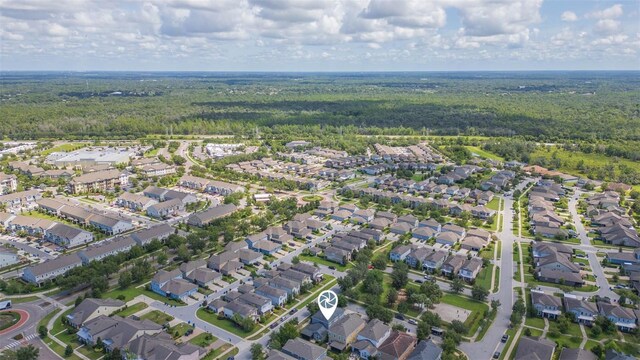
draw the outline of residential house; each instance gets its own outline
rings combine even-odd
[[[562,314],[562,301],[560,298],[553,295],[548,295],[541,291],[535,290],[531,290],[531,295],[532,305],[536,312],[538,317],[539,316],[544,318],[555,319]]]
[[[451,276],[457,275],[460,268],[464,265],[467,260],[467,257],[457,254],[455,254],[446,259],[441,267],[441,271],[443,275],[453,277]]]
[[[412,249],[410,246],[406,245],[400,245],[393,249],[390,253],[390,260],[394,261],[395,262],[400,261],[404,261],[407,256],[408,256]]]
[[[41,263],[24,268],[22,276],[22,279],[28,282],[39,285],[48,280],[50,280],[64,274],[68,271],[74,268],[82,265],[82,261],[76,252],[71,254],[63,255],[58,257]]]
[[[110,256],[123,252],[129,251],[132,247],[136,245],[135,241],[129,236],[119,237],[90,246],[78,252],[78,255],[84,264],[86,265],[93,261],[98,261]]]
[[[192,214],[187,221],[189,225],[201,227],[208,225],[215,220],[226,217],[230,215],[237,210],[236,206],[232,204],[226,204],[222,205],[216,206],[203,211]]]
[[[126,171],[122,171],[117,169],[110,169],[112,170],[98,171],[84,174],[72,179],[70,183],[71,192],[74,194],[89,192],[102,192],[115,189],[117,187],[126,187],[129,183],[129,179],[130,173]]]
[[[94,227],[107,234],[112,235],[120,234],[120,233],[128,231],[134,228],[134,227],[131,221],[126,219],[105,215],[95,214],[89,217],[89,225]]]
[[[379,347],[376,357],[381,360],[406,360],[413,351],[418,340],[413,336],[407,333],[393,330],[390,335]]]
[[[181,343],[175,343],[172,337],[167,333],[161,332],[153,335],[145,334],[136,338],[123,347],[124,360],[161,359],[190,360],[196,360],[205,354],[205,349],[187,342]]]
[[[248,305],[253,307],[257,309],[259,315],[263,315],[269,313],[273,310],[274,305],[272,304],[272,300],[264,296],[262,296],[256,293],[248,292],[241,295],[237,298],[237,301]]]
[[[115,204],[119,206],[127,208],[134,211],[145,211],[149,206],[159,203],[154,199],[150,198],[143,195],[139,195],[128,192],[125,192],[116,199]]]
[[[565,294],[563,301],[564,309],[566,312],[570,312],[574,314],[575,321],[579,323],[584,324],[589,326],[594,323],[595,319],[598,314],[598,310],[595,303],[583,300],[579,300],[576,296],[569,294]]]
[[[79,342],[88,345],[95,346],[100,338],[107,351],[122,349],[134,340],[144,335],[152,335],[162,332],[162,326],[148,320],[139,321],[128,318],[123,318],[117,315],[112,317],[101,315],[91,320],[85,322],[81,328],[76,334]]]
[[[167,238],[176,231],[169,225],[165,223],[160,223],[162,224],[155,225],[147,229],[138,230],[130,235],[136,243],[140,246],[144,246],[155,240],[161,241]]]
[[[273,287],[269,285],[262,285],[255,290],[255,293],[264,297],[268,298],[271,302],[273,306],[277,307],[281,307],[286,303],[288,296],[287,291]]]
[[[426,257],[422,264],[423,269],[431,273],[436,272],[443,264],[448,255],[447,251],[434,250]]]
[[[68,248],[90,243],[94,240],[94,235],[90,232],[69,226],[65,224],[57,223],[50,228],[44,231],[44,239],[63,247]]]
[[[180,199],[171,199],[151,205],[146,209],[146,213],[148,216],[160,219],[165,218],[176,215],[180,212],[184,211],[185,208],[184,205]]]
[[[597,304],[599,311],[600,315],[604,316],[610,320],[615,324],[618,329],[624,332],[630,332],[634,331],[637,327],[637,318],[635,312],[631,309],[603,302],[598,302]]]
[[[473,282],[482,268],[483,264],[483,260],[477,257],[473,257],[467,260],[458,271],[458,276],[464,280],[468,282]]]
[[[544,339],[537,339],[526,336],[522,336],[518,344],[514,360],[528,360],[532,359],[541,360],[551,360],[554,353],[556,344],[550,340]]]
[[[561,351],[559,358],[559,360],[598,360],[598,357],[592,352],[587,350],[581,349],[573,349],[564,347]]]
[[[85,322],[102,315],[108,316],[121,309],[126,305],[123,301],[111,299],[107,299],[85,298],[80,304],[76,306],[70,314],[66,315],[69,324],[76,328],[80,328]]]
[[[357,336],[356,341],[351,346],[352,352],[357,354],[361,359],[366,359],[377,354],[377,349],[391,334],[391,328],[378,319],[371,319]]]
[[[326,349],[317,345],[311,343],[298,338],[288,340],[282,348],[282,352],[298,360],[323,360],[326,356]]]
[[[329,327],[328,334],[328,341],[331,348],[341,351],[355,341],[358,334],[364,327],[366,323],[358,314],[352,313],[343,317]]]
[[[331,246],[323,250],[326,259],[330,261],[338,263],[344,265],[351,260],[351,252],[343,250],[333,246]]]
[[[441,347],[433,342],[433,341],[429,339],[427,340],[421,340],[406,360],[441,360],[442,353],[443,351]]]

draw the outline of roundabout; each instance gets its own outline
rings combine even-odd
[[[24,310],[20,309],[12,309],[0,311],[0,335],[15,331],[28,322],[30,316],[28,312]]]

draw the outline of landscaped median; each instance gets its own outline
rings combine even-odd
[[[279,310],[275,310],[276,315],[269,316],[263,324],[258,324],[250,331],[245,331],[237,325],[230,319],[218,315],[204,308],[199,308],[196,313],[196,316],[200,319],[226,331],[243,338],[249,337],[263,330],[264,326],[268,325],[275,320],[281,315],[286,314],[289,309],[294,308],[301,309],[309,303],[317,298],[321,291],[328,289],[335,285],[336,281],[334,277],[325,274],[323,280],[312,289],[309,295],[303,294],[304,299],[291,306],[286,306],[285,309]]]

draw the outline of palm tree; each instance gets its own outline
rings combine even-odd
[[[36,347],[32,345],[27,345],[29,346],[19,348],[16,352],[15,355],[16,353],[15,359],[18,360],[37,360],[39,356],[39,348]]]

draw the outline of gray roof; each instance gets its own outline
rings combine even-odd
[[[28,267],[35,276],[43,275],[55,270],[65,267],[73,265],[81,265],[82,261],[81,260],[76,253],[60,256],[54,259],[45,261],[45,262],[32,266]]]
[[[61,238],[72,239],[81,234],[86,232],[86,231],[73,227],[66,225],[67,224],[56,223],[54,226],[47,230],[47,232]]]
[[[358,314],[352,313],[343,317],[335,323],[330,326],[329,331],[342,337],[347,338],[365,324],[365,322]]]
[[[532,290],[531,293],[532,302],[535,306],[535,304],[540,304],[545,306],[562,307],[562,300],[558,297],[551,295],[545,294],[542,292]]]
[[[122,318],[118,316],[109,317],[102,315],[89,321],[83,328],[87,328],[94,339],[100,338],[112,341],[111,348],[121,348],[130,342],[140,331],[147,331],[158,332],[162,330],[162,326],[148,320],[137,321],[129,318]]]
[[[67,317],[72,324],[79,326],[96,311],[101,307],[108,307],[119,308],[124,306],[125,304],[123,301],[111,299],[106,299],[86,298],[76,307],[73,310]],[[101,314],[104,315],[108,315],[111,313]]]
[[[199,220],[203,223],[207,223],[212,221],[216,219],[224,217],[236,211],[237,207],[232,204],[224,204],[226,205],[215,206],[201,212],[197,212],[190,216]]]
[[[529,337],[524,336],[520,339],[515,356],[515,360],[535,360],[533,359],[541,360],[551,360],[555,347],[555,343],[545,339],[536,339]]]
[[[171,279],[176,278],[181,276],[181,272],[179,269],[175,269],[171,271],[167,271],[161,269],[155,274],[152,280],[153,281],[161,284],[166,282],[170,280]]]
[[[129,236],[119,237],[112,240],[101,243],[98,245],[93,245],[82,251],[87,258],[92,259],[92,258],[106,254],[110,252],[119,250],[135,245],[135,241]]]
[[[390,331],[391,328],[378,319],[373,319],[363,328],[359,334],[359,336],[368,339],[375,341],[379,341],[386,333]]]
[[[437,345],[431,340],[421,340],[418,344],[414,350],[409,356],[406,360],[439,360],[443,351],[441,347]]]
[[[563,348],[560,356],[558,360],[597,360],[598,358],[595,354],[589,351],[582,349],[577,349]]]
[[[188,291],[199,288],[194,284],[183,279],[170,279],[163,287],[162,285],[162,290],[167,293],[174,294],[182,294]]]
[[[132,234],[133,238],[141,242],[143,242],[165,236],[165,235],[174,233],[174,229],[169,225],[165,223],[161,223],[161,224],[153,226],[147,229],[140,230]]]
[[[161,332],[153,335],[145,334],[135,339],[125,346],[128,353],[133,353],[137,354],[139,358],[150,360],[177,360],[195,353],[198,355],[204,354],[205,350],[197,346],[187,342],[176,344],[171,336],[165,332]]]
[[[293,354],[297,355],[297,358],[303,360],[315,360],[324,354],[326,354],[326,350],[319,346],[303,340],[298,338],[288,340],[282,349],[285,353],[289,354]]]

